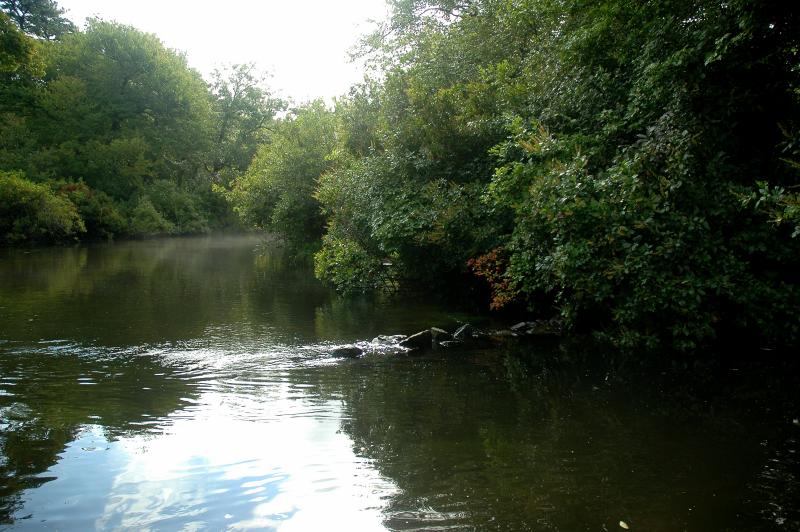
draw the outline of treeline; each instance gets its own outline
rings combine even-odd
[[[216,73],[210,84],[188,66],[183,55],[165,47],[155,36],[116,23],[93,19],[79,32],[53,0],[1,0],[0,5],[0,243],[196,233],[240,225],[225,201],[212,191],[212,185],[226,186],[231,179],[247,168],[258,145],[265,141],[267,128],[284,104],[265,89],[252,66],[240,65]]]
[[[626,0],[391,0],[392,18],[362,43],[377,72],[329,109],[318,102],[296,109],[277,125],[246,172],[221,191],[247,223],[279,233],[296,249],[314,249],[317,276],[348,292],[417,285],[470,291],[478,278],[490,286],[492,308],[521,305],[546,318],[557,314],[571,330],[590,330],[621,347],[693,350],[723,336],[748,337],[761,345],[796,345],[800,331],[798,177],[800,166],[800,10],[794,3],[747,0],[668,0],[633,2]]]
[[[665,0],[645,2],[618,0],[391,0],[391,19],[363,40],[360,52],[371,61],[373,74],[330,107],[318,101],[289,110],[265,88],[251,66],[236,66],[207,82],[154,36],[119,24],[93,19],[79,32],[52,0],[0,0],[0,239],[3,243],[201,232],[241,223],[279,234],[293,250],[314,254],[316,275],[343,291],[356,292],[422,286],[479,297],[486,292],[492,308],[524,308],[542,317],[559,316],[569,330],[590,330],[621,347],[693,350],[723,336],[748,337],[762,345],[796,345],[800,334],[800,200],[800,10],[793,3],[750,0]]]

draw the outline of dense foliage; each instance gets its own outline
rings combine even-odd
[[[3,1],[0,5],[0,135],[0,172],[0,188],[16,197],[24,189],[53,198],[78,214],[78,224],[68,231],[67,226],[47,230],[42,224],[22,222],[19,203],[5,205],[1,227],[0,242],[49,241],[71,238],[108,238],[118,235],[139,236],[204,232],[236,222],[228,205],[212,192],[212,183],[226,184],[246,169],[282,103],[270,95],[251,65],[238,65],[219,73],[207,84],[179,53],[168,49],[153,35],[116,23],[90,19],[83,31],[77,31],[52,0]],[[49,218],[43,211],[29,220]],[[37,208],[28,201],[26,210]],[[40,202],[41,208],[55,203]]]
[[[296,161],[299,189],[263,165],[234,188],[233,201],[244,214],[264,209],[279,230],[316,242],[319,231],[304,228],[306,216],[273,218],[274,201],[257,196],[267,189],[273,198],[301,193],[319,204],[327,225],[316,260],[317,275],[346,291],[415,285],[471,290],[479,280],[490,284],[493,308],[523,303],[540,316],[559,315],[567,327],[593,331],[620,346],[691,350],[714,340],[723,331],[736,331],[773,345],[796,344],[800,330],[800,246],[797,192],[800,154],[800,11],[790,2],[671,0],[652,2],[560,0],[393,0],[391,20],[365,39],[363,48],[381,73],[336,102],[334,139],[309,154],[307,162]]]
[[[85,232],[85,227],[74,204],[62,196],[54,194],[48,186],[36,184],[22,178],[19,174],[0,172],[0,232],[6,241],[15,242],[29,238],[66,237]]]
[[[269,143],[261,146],[247,171],[233,183],[230,190],[219,189],[233,203],[235,211],[248,223],[260,228],[281,234],[287,242],[297,250],[322,236],[324,220],[314,194],[317,178],[331,167],[330,155],[335,146],[334,123],[332,114],[321,101],[316,101],[303,108],[292,110],[286,118],[275,124]]]
[[[234,211],[244,223],[280,235],[294,250],[314,253],[317,276],[346,292],[426,286],[482,298],[493,308],[524,308],[541,317],[559,316],[568,330],[590,330],[620,347],[693,350],[733,330],[765,345],[795,345],[800,335],[800,219],[798,203],[800,164],[800,11],[792,3],[749,0],[669,0],[638,2],[619,0],[391,0],[392,16],[361,44],[376,73],[328,108],[319,100],[290,110],[270,95],[251,66],[238,66],[217,74],[208,84],[153,36],[119,24],[94,20],[81,32],[66,22],[52,0],[3,1],[0,25],[0,190],[4,196],[0,240],[15,241],[202,232],[231,222]]]

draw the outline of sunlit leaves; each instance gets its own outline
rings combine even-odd
[[[219,188],[239,215],[250,225],[271,231],[282,236],[292,245],[299,246],[316,242],[322,233],[324,221],[314,191],[318,178],[333,167],[332,153],[336,144],[334,115],[320,100],[305,107],[297,109],[275,125],[267,143],[261,146],[248,170],[233,182],[229,190]]]

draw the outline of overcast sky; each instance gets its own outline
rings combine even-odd
[[[373,26],[368,19],[381,20],[386,16],[385,0],[226,0],[213,2],[206,0],[58,0],[58,4],[68,11],[66,16],[82,28],[86,17],[94,16],[130,25],[159,36],[166,46],[185,52],[190,65],[206,76],[219,64],[255,62],[261,70],[271,74],[270,85],[281,95],[293,98],[297,103],[317,97],[331,98],[346,92],[350,85],[362,78],[361,66],[348,63],[348,50]]]

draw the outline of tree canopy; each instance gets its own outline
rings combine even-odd
[[[480,279],[489,284],[492,308],[522,305],[542,317],[558,316],[571,330],[590,330],[622,347],[693,350],[732,330],[780,346],[796,342],[800,333],[798,281],[800,250],[797,201],[800,107],[800,11],[790,3],[705,0],[670,0],[663,2],[541,0],[393,1],[391,19],[365,38],[362,49],[381,73],[336,102],[334,145],[310,195],[319,202],[327,224],[316,258],[317,275],[345,291],[421,285],[474,294]],[[248,194],[271,180],[269,171],[254,175],[229,198],[240,204],[268,205]],[[278,229],[318,238],[315,231],[302,232],[300,221],[286,218]]]
[[[23,192],[19,180],[30,181],[30,187],[46,187],[42,194],[52,194],[76,208],[84,231],[25,231],[21,229],[0,234],[0,241],[59,240],[66,238],[201,232],[235,223],[229,207],[211,190],[212,183],[230,180],[246,169],[283,102],[273,97],[251,65],[234,65],[208,83],[188,65],[183,54],[166,48],[157,37],[125,25],[98,19],[90,19],[82,32],[65,22],[62,11],[52,0],[3,1],[0,18],[0,171],[16,177],[0,178],[0,189],[12,196]],[[4,213],[11,227],[22,214],[12,209]]]
[[[56,40],[69,33],[77,31],[75,25],[64,16],[65,11],[56,4],[55,0],[0,0],[0,10],[6,12],[20,30],[25,33],[46,40]]]
[[[330,106],[316,100],[290,109],[271,93],[251,64],[218,71],[208,83],[154,36],[114,22],[91,20],[82,32],[64,23],[63,13],[52,0],[3,0],[0,27],[0,192],[5,199],[2,241],[196,232],[231,224],[234,211],[244,225],[277,233],[297,252],[314,253],[316,275],[344,292],[425,287],[482,299],[493,309],[514,308],[562,321],[568,331],[590,331],[624,349],[662,348],[689,352],[732,332],[766,345],[795,345],[799,337],[800,206],[800,11],[792,3],[749,0],[667,0],[656,2],[557,0],[391,0],[391,18],[364,38],[359,52],[374,66],[373,73]]]

